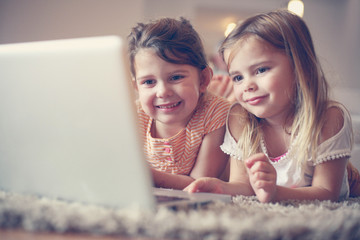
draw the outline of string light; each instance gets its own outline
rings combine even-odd
[[[288,4],[288,10],[296,14],[301,17],[303,17],[304,11],[304,3],[300,0],[290,0]]]

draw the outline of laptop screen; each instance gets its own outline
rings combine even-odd
[[[137,131],[133,93],[130,82],[124,63],[123,42],[118,36],[99,37],[0,45],[0,188],[9,191],[28,193],[98,204],[121,207],[133,204],[149,207],[155,205],[151,190],[152,183],[143,155],[142,146]]]

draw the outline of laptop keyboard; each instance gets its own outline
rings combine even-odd
[[[158,203],[161,203],[173,201],[188,200],[188,198],[181,197],[169,196],[164,196],[156,195],[156,199]]]

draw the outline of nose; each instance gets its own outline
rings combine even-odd
[[[247,92],[251,92],[256,90],[257,89],[257,85],[255,81],[253,79],[249,78],[250,79],[246,79],[243,83],[244,83],[243,87],[244,85],[244,91]]]
[[[156,94],[157,97],[160,98],[164,98],[168,97],[172,95],[172,90],[169,85],[165,83],[161,83],[157,85]]]

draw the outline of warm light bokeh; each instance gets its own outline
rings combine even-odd
[[[303,17],[304,11],[304,3],[300,0],[290,0],[288,4],[288,10],[296,14],[301,17]]]

